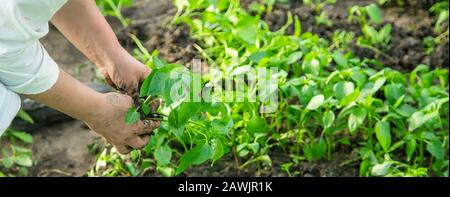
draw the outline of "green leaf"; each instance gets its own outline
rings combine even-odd
[[[215,140],[215,141],[216,142],[212,143],[212,148],[213,152],[212,159],[211,157],[213,163],[220,159],[227,151],[224,145],[223,146],[223,142],[219,140]]]
[[[361,91],[361,93],[358,98],[359,99],[364,99],[368,96],[374,94],[383,86],[386,81],[386,79],[385,77],[381,77],[374,82],[376,83],[369,82],[371,83],[367,83]]]
[[[204,162],[212,157],[213,153],[211,146],[204,140],[199,143],[192,149],[185,153],[180,159],[180,161],[178,167],[176,171],[176,175],[178,175],[179,174],[192,165],[196,165],[200,164]]]
[[[27,133],[19,131],[13,131],[9,133],[11,134],[11,135],[17,138],[26,143],[32,143],[33,141],[33,139],[31,135]]]
[[[305,85],[301,87],[300,91],[296,91],[297,93],[297,95],[300,99],[301,104],[306,105],[311,101],[312,97],[314,97],[317,89],[317,86],[311,85]],[[292,87],[293,90],[298,90],[294,87]]]
[[[409,80],[411,85],[415,85],[416,80],[417,76],[418,73],[422,73],[427,72],[429,71],[429,67],[428,66],[424,64],[421,64],[419,65],[411,72]]]
[[[245,17],[240,21],[245,21],[242,23],[237,25],[236,30],[237,36],[248,44],[251,45],[255,44],[257,39],[258,29],[257,25],[257,21],[253,18],[249,16],[250,17]]]
[[[356,129],[360,127],[364,121],[367,115],[367,110],[364,108],[358,108],[360,107],[353,109],[348,121],[348,127],[351,134],[353,134],[356,130]]]
[[[327,111],[323,116],[322,123],[323,121],[324,128],[329,128],[333,125],[335,118],[335,113],[334,115],[333,111]]]
[[[372,21],[378,24],[382,22],[382,17],[381,12],[377,5],[375,4],[371,4],[367,6],[366,5],[366,9],[369,16]]]
[[[230,119],[227,121],[225,121],[221,119],[214,119],[211,123],[211,131],[212,131],[216,134],[227,135],[232,128],[233,126],[233,121],[234,120]]]
[[[409,123],[409,131],[412,131],[422,126],[426,123],[439,116],[439,113],[436,111],[425,113],[422,111],[418,111],[414,113],[413,113],[411,117],[408,119]]]
[[[190,1],[182,0],[174,0],[173,3],[175,7],[179,10],[181,10],[185,7],[189,7],[190,5]]]
[[[159,166],[166,166],[170,163],[172,156],[172,150],[169,146],[165,145],[164,145],[157,147],[154,153],[154,156]]]
[[[386,45],[390,40],[390,36],[392,29],[392,25],[390,24],[388,24],[384,26],[379,32],[378,37],[378,41],[381,42],[385,43]]]
[[[389,172],[390,166],[391,168],[391,163],[389,162],[385,162],[381,164],[377,164],[372,168],[371,173],[374,176],[384,176],[388,174]]]
[[[298,37],[299,36],[300,36],[302,30],[302,26],[301,22],[296,14],[295,19],[294,26],[295,32],[294,30],[294,35]]]
[[[439,109],[443,104],[448,102],[449,98],[447,96],[446,98],[440,99],[437,100],[430,103],[425,107],[419,111],[414,112],[410,118],[408,120],[409,124],[408,131],[412,131],[423,126],[425,124],[438,117],[439,117]]]
[[[189,72],[181,65],[177,64],[169,64],[160,68],[152,70],[152,72],[148,78],[146,79],[141,87],[140,94],[141,97],[152,96],[160,96],[163,98],[166,105],[169,105],[176,101],[180,100],[189,93],[187,90],[191,81],[191,76]]]
[[[251,150],[252,150],[253,154],[257,154],[258,150],[259,152],[260,144],[256,142],[252,143],[251,143],[246,146]]]
[[[314,158],[314,159],[319,160],[324,156],[325,156],[327,150],[327,146],[325,140],[322,138],[320,138],[318,142],[313,144],[311,147],[312,154]]]
[[[152,59],[153,64],[155,67],[156,68],[161,68],[165,66],[166,64],[165,62],[161,60],[158,56],[153,56]]]
[[[324,102],[324,95],[320,94],[321,95],[317,95],[312,98],[306,107],[307,110],[315,110],[319,108]]]
[[[349,139],[347,138],[343,138],[339,140],[338,141],[338,142],[343,144],[346,145],[350,145],[351,143]]]
[[[404,93],[405,88],[404,88],[403,84],[393,83],[395,84],[389,84],[385,86],[384,91],[385,96],[387,99],[390,105],[394,105],[399,98],[403,95],[404,95],[405,91]]]
[[[130,152],[130,157],[132,161],[136,161],[139,157],[140,155],[140,151],[138,150],[134,150]]]
[[[350,94],[346,96],[341,100],[340,105],[342,106],[346,106],[353,102],[357,100],[360,94],[359,88],[355,88],[357,89]]]
[[[174,110],[170,112],[168,119],[169,123],[169,127],[172,129],[177,130],[183,129],[190,119],[195,115],[200,112],[201,108],[201,103],[199,102],[183,102]]]
[[[266,121],[265,119],[255,115],[255,117],[254,115],[247,124],[247,128],[248,132],[253,133],[251,134],[260,133],[267,133],[269,130],[269,126]]]
[[[3,167],[5,167],[7,169],[13,166],[14,162],[12,158],[10,157],[3,157],[2,160]]]
[[[373,42],[380,42],[376,39],[378,39],[378,33],[375,28],[367,24],[365,24],[364,26],[363,24],[362,30],[364,34],[368,36],[371,40]]]
[[[265,51],[261,51],[259,52],[253,53],[250,57],[249,55],[249,60],[255,63],[259,63],[261,59],[262,59],[268,56],[269,54],[269,53]]]
[[[416,140],[414,139],[412,139],[406,142],[406,152],[407,160],[410,161],[415,150],[416,146]]]
[[[438,160],[444,160],[445,158],[445,150],[442,144],[439,140],[434,140],[427,144],[427,149],[430,154]]]
[[[136,123],[140,120],[141,117],[139,112],[137,112],[135,108],[130,108],[127,112],[125,116],[125,123],[128,125],[132,125]]]
[[[142,113],[143,111],[145,115],[149,115],[151,112],[150,106],[147,104],[143,104],[141,105]]]
[[[140,97],[144,97],[148,95],[149,90],[151,82],[153,78],[154,72],[152,72],[144,81],[141,86],[140,91]]]
[[[351,76],[352,80],[356,82],[357,86],[361,88],[366,84],[367,78],[365,74],[361,71],[354,71]]]
[[[305,156],[308,161],[312,161],[313,157],[312,148],[308,145],[304,146],[304,150],[303,148],[304,154]]]
[[[248,73],[251,69],[252,69],[250,65],[246,65],[244,66],[240,66],[235,68],[230,75],[230,76],[241,75]]]
[[[317,76],[320,74],[321,69],[319,60],[315,58],[307,59],[305,57],[305,59],[302,64],[302,68],[305,73],[310,74]]]
[[[30,115],[23,110],[19,110],[18,114],[16,115],[20,118],[28,123],[33,124],[34,124],[34,121]]]
[[[395,109],[395,111],[399,114],[404,117],[411,117],[413,113],[417,111],[418,110],[413,107],[407,104],[404,104],[402,105],[398,108]]]
[[[30,156],[26,155],[20,155],[14,158],[15,162],[16,163],[21,166],[27,167],[31,167],[33,163],[33,162]]]
[[[448,7],[448,1],[447,3],[447,7],[446,11],[441,11],[439,14],[437,21],[436,20],[434,31],[438,33],[441,33],[441,27],[443,22],[448,21],[449,16]]]
[[[198,165],[204,162],[212,157],[212,150],[211,146],[207,143],[205,143],[198,151],[198,155],[195,157],[193,157],[192,164],[194,165]]]
[[[346,96],[352,93],[352,91],[353,93],[355,88],[353,83],[351,82],[339,81],[341,82],[336,83],[334,87],[333,88],[333,93],[335,97],[339,100],[341,100]]]
[[[290,64],[288,65],[296,63],[302,58],[303,54],[303,52],[299,51],[297,52],[295,52],[289,55],[289,57],[287,59],[287,64]]]
[[[389,152],[389,149],[391,145],[391,140],[390,125],[388,122],[384,121],[380,121],[376,123],[375,129],[376,137],[384,151],[387,153]]]
[[[32,151],[30,149],[26,148],[18,147],[20,146],[11,145],[11,148],[14,149],[15,154],[18,155],[30,155],[30,156],[32,155]]]
[[[138,175],[138,173],[134,165],[132,164],[134,163],[128,162],[124,164],[126,165],[125,166],[130,175],[134,177]]]
[[[370,167],[371,163],[371,161],[369,160],[363,160],[360,165],[359,172],[359,176],[361,177],[366,176],[366,173]]]
[[[174,168],[170,167],[168,167],[158,166],[157,168],[158,172],[160,172],[163,177],[172,177],[175,172]]]
[[[340,66],[342,67],[340,68],[347,68],[348,66],[348,60],[343,56],[341,52],[337,51],[333,53],[333,60]]]
[[[398,141],[391,146],[390,147],[389,152],[392,152],[403,146],[405,143],[405,141],[401,140],[399,141]]]

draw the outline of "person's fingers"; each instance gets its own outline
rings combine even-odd
[[[139,123],[139,131],[135,134],[139,135],[143,135],[152,133],[154,129],[158,128],[160,126],[160,122],[158,121],[146,120],[144,120]]]
[[[144,69],[143,71],[140,79],[140,83],[143,83],[141,82],[145,81],[146,78],[150,75],[151,71],[150,69],[145,66],[144,65]]]
[[[148,135],[145,135],[141,136],[141,138],[144,142],[145,143],[144,148],[145,146],[146,145],[147,145],[150,139],[150,136]]]
[[[126,94],[132,98],[133,98],[135,106],[139,105],[139,91],[138,87],[134,86],[136,85],[132,85],[126,88],[125,89]]]
[[[129,141],[128,145],[135,149],[140,149],[144,148],[148,141],[149,140],[145,141],[142,137],[139,136],[137,136],[133,138]]]
[[[104,77],[105,80],[107,84],[114,88],[114,89],[118,89],[118,88],[111,78],[109,74],[106,69],[102,68],[101,67],[100,71]]]
[[[105,80],[107,83],[109,85],[114,89],[118,90],[118,87],[116,85],[109,76],[105,76]]]
[[[144,130],[152,132],[150,131],[153,131],[155,129],[159,128],[160,126],[160,121],[145,120],[143,121],[144,123]]]
[[[114,146],[119,153],[122,154],[127,154],[132,151],[127,147],[122,145],[117,145],[119,146]]]
[[[143,65],[142,66],[143,68],[137,80],[133,80],[133,82],[128,84],[128,87],[126,88],[127,92],[127,94],[133,97],[134,98],[138,98],[139,96],[139,91],[141,86],[148,76],[150,75],[151,71],[150,69]]]

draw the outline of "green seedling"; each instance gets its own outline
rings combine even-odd
[[[32,154],[32,150],[22,145],[33,144],[33,137],[29,134],[25,132],[16,130],[12,128],[8,128],[5,134],[4,133],[0,141],[6,141],[9,145],[6,147],[0,147],[2,154],[0,157],[0,177],[4,177],[6,176],[10,177],[21,176],[29,176],[29,168],[33,166]],[[25,121],[30,124],[34,123],[33,119],[24,111],[20,110],[17,117]]]

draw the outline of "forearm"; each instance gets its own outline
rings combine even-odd
[[[73,117],[74,118],[88,122],[95,118],[103,103],[104,98],[103,94],[96,92],[88,87],[82,83],[76,80],[72,77],[62,70],[60,72],[57,82],[52,87],[52,88],[40,94],[32,95],[24,95],[27,97],[34,100],[53,108]]]
[[[105,78],[106,82],[112,86],[120,90],[125,91],[130,95],[135,95],[138,93],[139,85],[151,72],[148,68],[129,54],[120,44],[111,28],[96,6],[95,1],[91,0],[70,0],[52,18],[53,23],[66,37],[73,44],[89,58],[98,67]]]
[[[133,125],[126,125],[124,120],[126,112],[132,105],[132,99],[128,96],[115,93],[108,93],[104,94],[98,93],[88,87],[61,70],[56,84],[49,90],[39,94],[33,95],[24,95],[27,97],[37,101],[60,111],[77,119],[82,120],[93,130],[104,137],[109,142],[113,144],[120,153],[125,154],[130,151],[129,147],[140,149],[146,145],[149,139],[148,135],[142,137],[139,135],[146,135],[159,126],[159,122],[152,122],[145,124],[141,121]]]
[[[109,66],[114,64],[114,58],[120,58],[123,56],[128,55],[120,45],[113,31],[110,26],[97,8],[94,0],[70,0],[52,17],[52,22],[65,36],[73,44],[94,63],[98,66]]]

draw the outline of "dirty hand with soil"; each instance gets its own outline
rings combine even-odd
[[[47,105],[80,120],[84,121],[92,130],[101,135],[116,148],[119,153],[125,154],[131,151],[132,148],[139,149],[143,148],[148,143],[148,134],[159,126],[159,121],[154,121],[144,122],[140,121],[132,125],[125,125],[124,117],[129,107],[133,106],[133,99],[129,96],[117,93],[99,93],[91,89],[62,70],[61,70],[56,84],[52,88],[44,93],[26,96],[36,101]]]
[[[113,93],[102,94],[92,90],[60,69],[59,75],[55,85],[50,89],[40,94],[26,95],[30,98],[47,105],[80,120],[84,121],[91,129],[100,134],[122,154],[128,153],[133,149],[141,149],[146,145],[149,139],[148,133],[160,126],[158,121],[141,121],[131,125],[126,125],[124,120],[127,110],[134,105],[132,97],[138,93],[139,84],[150,74],[151,70],[131,56],[120,44],[116,36],[107,22],[96,6],[95,1],[72,0],[66,2],[63,7],[56,12],[51,21],[65,37],[95,64],[96,64],[104,75],[107,82],[114,87],[127,93],[128,95]]]
[[[66,38],[73,44],[97,66],[105,77],[106,81],[112,86],[126,93],[131,96],[135,96],[138,92],[139,84],[152,72],[145,65],[138,61],[121,46],[115,34],[103,16],[98,9],[94,1],[73,0],[67,2],[53,17],[51,21]]]

